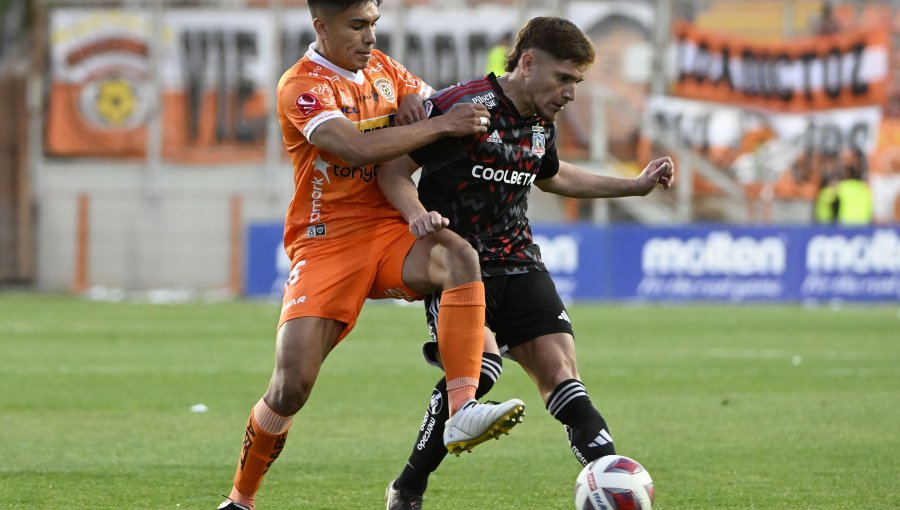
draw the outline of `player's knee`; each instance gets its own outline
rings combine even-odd
[[[478,254],[467,242],[463,241],[462,243],[455,243],[448,248],[448,268],[453,280],[460,282],[480,281],[480,276],[481,272]]]
[[[279,381],[273,381],[270,385],[265,399],[269,406],[277,413],[283,416],[293,416],[301,409],[308,399],[312,389],[312,382],[308,383],[302,380],[294,380],[288,381],[283,379]]]

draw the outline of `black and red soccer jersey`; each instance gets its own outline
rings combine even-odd
[[[535,180],[551,177],[558,172],[559,164],[555,142],[555,126],[536,116],[522,117],[513,104],[504,94],[494,75],[490,74],[443,90],[432,96],[425,105],[428,116],[433,117],[447,111],[456,103],[482,103],[490,111],[490,124],[486,133],[456,138],[444,138],[411,153],[411,157],[423,167],[418,187],[420,200],[427,209],[437,211],[450,220],[450,228],[468,241],[480,255],[484,277],[546,270],[541,260],[539,247],[533,243],[527,213],[528,195]]]

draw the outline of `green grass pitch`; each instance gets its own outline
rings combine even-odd
[[[656,481],[657,509],[900,509],[900,311],[896,304],[866,307],[696,306],[597,304],[572,306],[582,377],[611,426],[619,452],[642,461]],[[0,293],[0,509],[213,509],[229,490],[248,411],[265,389],[272,366],[277,304],[248,301],[180,304],[100,303],[70,297]],[[384,487],[404,464],[438,371],[422,362],[419,349],[426,334],[421,308],[368,303],[355,331],[327,360],[311,400],[296,419],[286,449],[269,474],[258,497],[258,509],[380,509]],[[459,458],[450,457],[432,478],[425,505],[428,510],[501,509],[572,510],[572,485],[580,467],[569,452],[562,427],[547,414],[532,384],[515,364],[508,361],[492,398],[521,397],[528,406],[525,422],[502,440],[488,443]],[[203,403],[208,412],[191,412],[192,405]]]

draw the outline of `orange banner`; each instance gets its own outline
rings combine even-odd
[[[161,20],[161,28],[155,28],[148,12],[111,10],[55,9],[51,16],[50,90],[47,110],[45,148],[50,156],[145,157],[150,119],[160,118],[163,158],[175,162],[209,164],[260,161],[265,155],[267,100],[274,88],[272,75],[267,70],[273,68],[272,44],[269,18],[263,13],[248,15],[235,11],[212,17],[199,15],[207,11],[167,11]],[[155,62],[151,51],[157,39]]]
[[[758,43],[700,30],[687,22],[677,22],[674,29],[677,77],[673,93],[678,96],[778,111],[803,111],[879,105],[885,101],[889,72],[889,28],[886,24],[846,31],[838,34],[811,37],[777,44]]]

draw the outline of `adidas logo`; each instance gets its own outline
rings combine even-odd
[[[488,142],[497,143],[502,143],[502,139],[499,134],[497,130],[494,130],[493,132],[487,139]]]
[[[605,429],[601,429],[598,435],[592,442],[587,445],[590,447],[597,447],[605,445],[609,443],[614,442],[613,441],[610,435]]]
[[[567,322],[571,323],[570,319],[566,311],[564,310],[563,310],[558,317],[558,319],[563,320],[564,320]]]

